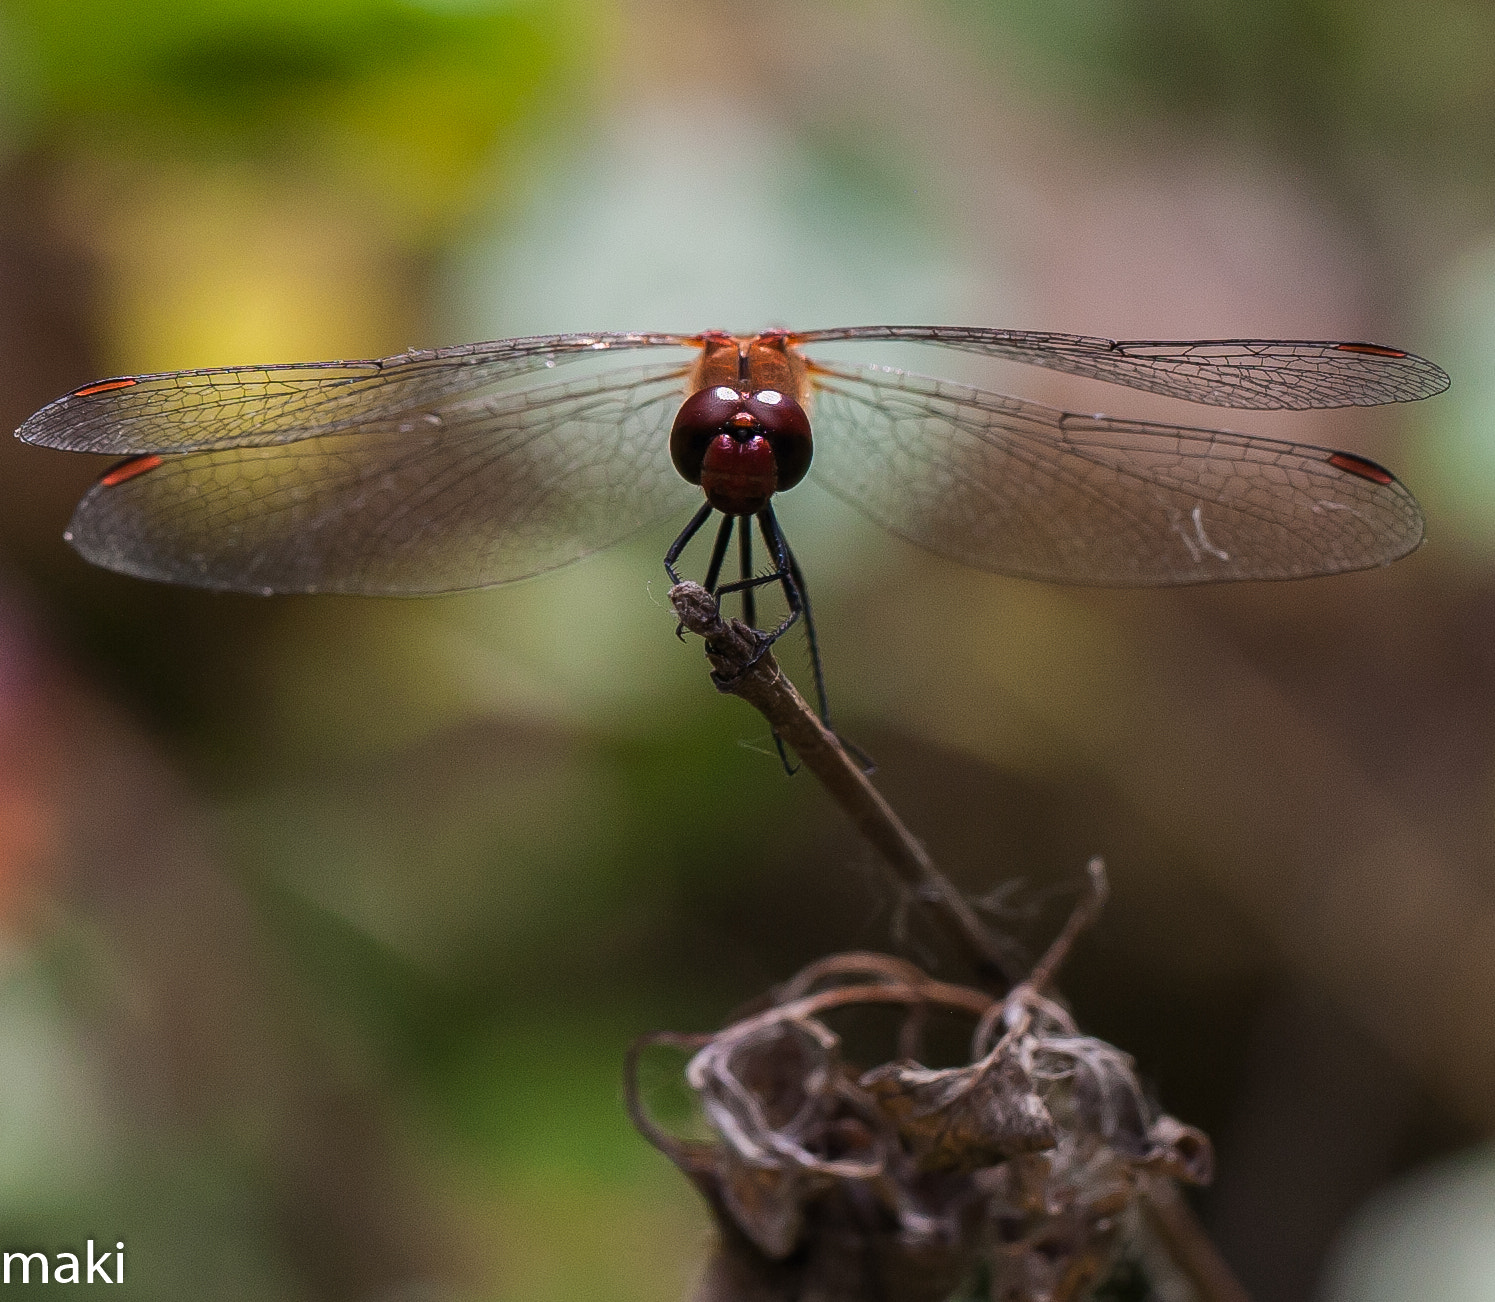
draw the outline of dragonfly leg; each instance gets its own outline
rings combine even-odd
[[[695,514],[668,549],[664,558],[664,565],[673,585],[678,585],[682,580],[675,568],[676,563],[690,542],[709,518],[713,509],[708,501]],[[723,528],[719,533],[712,563],[719,569],[719,557],[725,548],[725,537],[730,535],[731,517],[726,517]],[[684,642],[684,624],[677,621],[676,637]],[[709,590],[711,580],[706,585]]]
[[[664,559],[664,565],[672,583],[678,585],[682,580],[674,566],[686,547],[709,518],[714,508],[706,501],[692,518],[666,552]]]
[[[753,629],[759,640],[757,651],[742,672],[746,673],[794,623],[805,608],[801,595],[801,587],[792,572],[792,558],[770,507],[758,513],[760,528],[776,568],[767,575],[755,576],[752,571],[751,525],[745,517],[742,521],[739,537],[741,579],[716,590],[719,597],[735,590],[742,593],[744,622]],[[789,609],[788,616],[775,631],[769,632],[756,629],[755,588],[770,583],[779,583],[783,588]],[[786,773],[793,774],[799,766],[792,764],[777,730],[772,733],[775,746]],[[719,687],[730,688],[731,682],[717,679]]]
[[[765,507],[757,516],[765,544],[775,563],[775,570],[766,577],[769,581],[778,581],[783,589],[790,612],[779,628],[771,634],[764,634],[764,650],[780,637],[795,622],[804,606],[801,592],[789,568],[793,564],[785,541],[770,507]],[[777,729],[773,729],[771,736],[786,775],[793,776],[800,765],[791,763],[787,750]],[[749,563],[749,553],[745,542],[751,530],[748,521],[744,519],[742,529],[744,546],[742,550],[744,574],[746,579]],[[744,600],[748,597],[753,589],[744,588]]]
[[[779,633],[786,631],[797,613],[803,616],[820,719],[867,773],[874,772],[876,765],[866,753],[837,733],[831,719],[822,662],[808,589],[803,573],[771,508],[767,506],[757,517],[766,542],[776,558],[791,616]]]
[[[819,714],[826,727],[831,727],[825,683],[816,630],[807,585],[799,565],[771,508],[765,508],[757,518],[766,543],[778,559],[782,585],[791,615],[800,614],[804,620]]]
[[[781,568],[761,577],[753,574],[750,524],[744,517],[739,536],[740,580],[716,588],[713,593],[719,598],[734,592],[741,592],[743,602],[743,622],[752,627],[765,639],[763,644],[765,649],[793,624],[798,615],[797,610],[792,609],[789,618],[776,630],[771,633],[756,629],[756,614],[755,591],[761,586],[782,582],[783,574]]]
[[[724,514],[714,545],[709,565],[702,586],[709,592],[715,595],[718,580],[737,517]]]
[[[738,524],[738,518],[724,514],[715,539],[703,586],[717,598],[736,591],[743,591],[746,622],[752,625],[755,614],[751,593],[758,586],[779,581],[778,573],[755,578],[751,573],[752,558],[747,522],[742,522],[742,561],[744,577],[741,581],[719,586],[717,582],[723,565],[734,527]],[[664,564],[672,583],[678,584],[683,580],[676,566],[682,554],[709,518],[714,508],[707,502],[692,518],[666,552]],[[683,625],[677,625],[677,635],[683,635]]]
[[[760,530],[776,567],[767,578],[781,585],[789,612],[780,626],[769,635],[772,640],[778,640],[808,609],[802,584],[796,581],[793,561],[783,534],[771,507],[765,507],[757,515]]]
[[[739,535],[739,554],[740,562],[742,614],[744,622],[750,627],[756,628],[755,587],[750,581],[753,577],[752,558],[751,527],[747,520],[743,519]]]
[[[782,566],[767,575],[757,576],[752,571],[751,523],[744,517],[740,522],[739,549],[741,579],[732,583],[722,585],[714,592],[718,599],[732,592],[741,592],[743,605],[743,622],[752,629],[757,640],[757,648],[751,659],[741,672],[745,673],[755,665],[774,643],[798,617],[797,603],[792,602],[790,615],[777,630],[769,632],[756,628],[755,592],[758,587],[783,581],[784,573]],[[727,689],[732,683],[718,679],[718,686]],[[732,681],[736,681],[741,675],[735,675]]]
[[[751,599],[752,591],[761,586],[777,583],[783,588],[789,610],[786,618],[772,631],[760,630],[769,646],[791,628],[806,608],[802,580],[797,582],[794,563],[771,507],[766,507],[758,513],[760,528],[775,565],[774,570],[765,575],[753,576],[748,523],[744,520],[740,537],[741,580],[717,588],[718,596],[741,590],[744,600],[744,622],[756,629],[755,604]]]

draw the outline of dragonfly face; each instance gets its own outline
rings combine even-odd
[[[669,446],[673,465],[687,482],[701,485],[711,506],[727,516],[751,516],[764,509],[773,493],[791,488],[801,481],[811,465],[812,449],[810,424],[802,402],[807,400],[807,364],[790,346],[786,332],[771,332],[746,339],[715,333],[703,336],[702,355],[690,378],[693,391],[680,408],[672,427]]]
[[[812,419],[816,478],[886,527],[940,554],[990,571],[1070,583],[1150,585],[1298,577],[1383,565],[1413,549],[1423,536],[1419,507],[1390,473],[1354,454],[1207,429],[1076,414],[917,374],[817,359],[818,345],[894,341],[1001,357],[1220,407],[1298,409],[1410,401],[1442,391],[1448,377],[1426,360],[1376,344],[1264,340],[1136,342],[985,328],[872,326],[802,332],[557,335],[405,354],[380,361],[235,368],[116,378],[83,387],[36,413],[18,433],[35,444],[129,458],[104,475],[77,508],[68,537],[89,560],[142,577],[248,592],[432,593],[509,582],[566,563],[673,513],[685,515],[698,482],[709,507],[740,518],[759,512],[809,470]],[[647,363],[596,371],[583,361],[637,358]]]

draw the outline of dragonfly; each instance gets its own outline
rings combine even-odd
[[[746,623],[756,625],[754,591],[777,583],[789,612],[763,644],[804,619],[822,714],[828,715],[806,580],[774,511],[773,499],[813,473],[824,487],[895,533],[942,556],[995,573],[1070,584],[1147,586],[1304,577],[1387,565],[1421,542],[1424,518],[1413,496],[1387,469],[1354,453],[1218,430],[1071,412],[905,370],[814,356],[825,345],[914,344],[1019,362],[1221,408],[1297,410],[1407,402],[1442,392],[1449,379],[1435,364],[1403,350],[1372,343],[1278,340],[1124,341],[1060,333],[954,326],[862,326],[801,331],[559,334],[408,352],[380,360],[228,367],[115,377],[82,386],[38,411],[17,432],[31,444],[120,458],[80,501],[65,536],[88,561],[144,578],[247,593],[429,594],[498,585],[549,571],[698,505],[664,558],[673,583],[685,548],[713,516],[721,516],[703,584],[716,595],[739,592]],[[719,584],[734,531],[739,539],[738,579]],[[773,568],[755,572],[752,533],[755,522]]]

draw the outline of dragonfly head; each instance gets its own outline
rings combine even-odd
[[[720,385],[701,389],[686,400],[675,419],[669,443],[674,466],[687,481],[702,486],[711,505],[728,515],[751,515],[764,508],[774,492],[791,488],[803,479],[812,457],[811,430],[805,410],[792,398],[773,389],[751,392]]]

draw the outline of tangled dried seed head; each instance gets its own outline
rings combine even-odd
[[[658,1128],[636,1111],[640,1125],[701,1187],[724,1229],[724,1245],[697,1302],[739,1302],[811,1295],[833,1302],[876,1296],[895,1302],[939,1302],[979,1264],[995,1302],[1074,1302],[1110,1265],[1130,1219],[1144,1173],[1203,1183],[1211,1173],[1210,1143],[1202,1133],[1156,1112],[1137,1080],[1132,1059],[1109,1044],[1080,1034],[1066,1010],[1031,986],[1020,986],[998,1003],[978,991],[932,982],[900,961],[861,955],[823,961],[781,988],[781,1002],[708,1038],[687,1065],[686,1077],[717,1140],[708,1148],[661,1140]],[[974,1062],[938,1070],[905,1058],[860,1071],[843,1060],[841,1041],[824,1017],[853,1003],[952,1009],[980,1017]]]
[[[863,1074],[860,1084],[870,1090],[916,1164],[923,1170],[974,1171],[1020,1154],[1051,1148],[1057,1139],[1056,1127],[1028,1072],[1013,1057],[994,1055],[968,1067],[932,1070],[910,1060],[886,1064]]]

